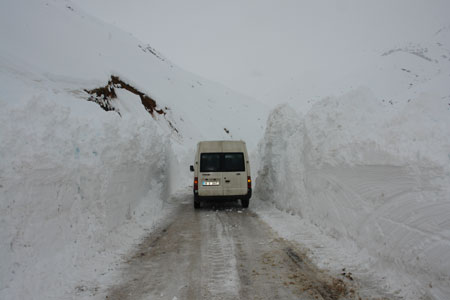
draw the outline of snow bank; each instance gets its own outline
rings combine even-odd
[[[269,116],[265,136],[260,146],[260,168],[256,182],[255,192],[258,198],[273,203],[279,209],[301,216],[344,245],[355,243],[363,251],[367,251],[373,259],[370,263],[372,268],[380,271],[391,270],[408,276],[411,284],[402,290],[401,294],[410,300],[425,295],[435,299],[446,299],[450,293],[450,221],[450,164],[450,110],[447,101],[425,93],[403,104],[386,102],[378,99],[367,89],[358,89],[339,98],[329,98],[316,103],[304,117],[300,115],[287,105],[278,106]]]
[[[0,72],[0,79],[6,88],[0,97],[0,122],[2,126],[0,130],[0,238],[2,242],[0,246],[0,299],[39,299],[60,298],[65,288],[80,281],[80,274],[89,274],[94,278],[108,266],[95,264],[96,272],[85,264],[118,251],[129,241],[115,232],[126,223],[145,224],[149,226],[163,214],[163,199],[167,199],[170,155],[170,141],[157,122],[150,117],[142,105],[137,106],[139,99],[132,99],[131,95],[121,95],[118,99],[129,106],[122,105],[121,116],[116,113],[106,113],[96,104],[78,98],[62,90],[47,89],[51,84],[36,83],[31,76]],[[131,234],[131,243],[139,234]]]

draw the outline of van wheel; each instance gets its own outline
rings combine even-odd
[[[241,204],[243,208],[248,208],[249,204],[249,200],[248,198],[245,198],[241,199]]]
[[[199,209],[200,207],[200,199],[199,201],[198,197],[194,197],[194,207],[195,209]]]

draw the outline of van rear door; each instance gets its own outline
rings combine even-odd
[[[223,196],[223,188],[222,163],[222,153],[200,153],[200,159],[199,186],[199,196]]]
[[[223,155],[222,175],[223,179],[223,196],[238,195],[243,195],[247,194],[247,175],[245,167],[245,162],[244,153],[240,152],[224,152]]]

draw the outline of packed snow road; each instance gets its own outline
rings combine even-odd
[[[107,299],[293,299],[352,299],[356,297],[355,291],[342,280],[333,278],[310,263],[301,250],[294,245],[280,238],[249,209],[245,210],[237,203],[213,203],[195,211],[191,201],[192,195],[183,195],[183,203],[167,221],[165,226],[161,226],[143,241],[125,263],[122,270],[122,281],[109,289]]]

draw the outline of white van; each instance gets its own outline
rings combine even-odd
[[[193,187],[194,197],[194,207],[199,209],[201,200],[216,199],[240,199],[243,208],[247,208],[252,194],[250,168],[249,160],[245,142],[241,141],[203,141],[198,143],[195,158],[195,164],[190,166],[190,170],[194,173],[194,183]]]

